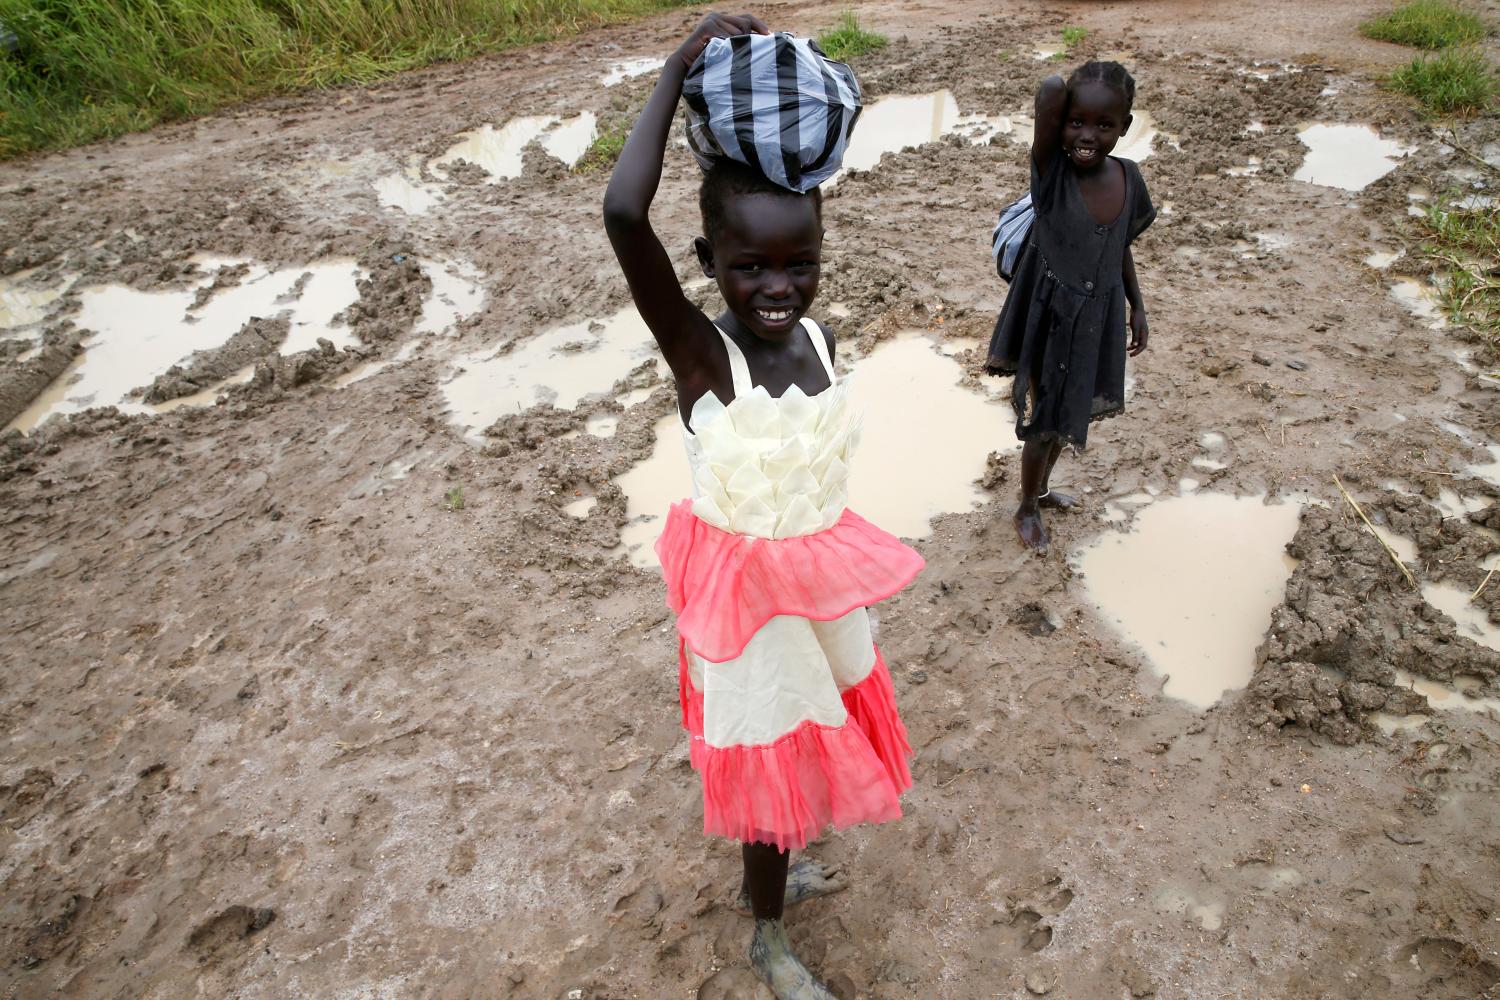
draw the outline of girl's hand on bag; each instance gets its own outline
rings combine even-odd
[[[771,34],[770,29],[758,18],[751,14],[733,15],[709,13],[677,51],[676,56],[682,60],[684,70],[690,69],[711,39],[726,38],[750,33]]]
[[[1129,320],[1131,335],[1128,347],[1128,356],[1133,357],[1137,356],[1147,349],[1148,339],[1148,327],[1146,314],[1144,309],[1131,309]]]

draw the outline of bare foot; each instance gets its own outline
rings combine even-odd
[[[757,977],[768,986],[778,1000],[836,1000],[833,994],[814,976],[791,950],[782,920],[757,920],[749,952],[750,965]]]
[[[1043,508],[1048,508],[1066,511],[1070,511],[1078,507],[1079,503],[1076,498],[1068,494],[1053,490],[1044,494],[1038,498],[1038,505]]]
[[[792,864],[788,871],[784,901],[784,905],[790,906],[817,896],[835,893],[847,887],[847,882],[840,873],[840,869],[812,859],[804,858]],[[735,912],[748,917],[752,912],[748,893],[743,886],[734,904]]]
[[[1045,553],[1050,545],[1050,537],[1042,522],[1040,515],[1035,504],[1027,505],[1023,504],[1017,511],[1013,518],[1018,537],[1029,548],[1040,553]]]

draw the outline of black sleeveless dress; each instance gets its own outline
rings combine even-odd
[[[1059,151],[1044,176],[1032,160],[1031,192],[1036,216],[1027,243],[1020,256],[989,346],[986,370],[993,374],[1014,374],[1013,404],[1017,414],[1017,438],[1058,441],[1083,449],[1090,422],[1120,413],[1124,407],[1124,380],[1128,335],[1122,269],[1125,250],[1153,221],[1156,214],[1137,164],[1131,160],[1110,157],[1124,167],[1126,190],[1121,213],[1111,225],[1097,225],[1087,208],[1071,161]]]

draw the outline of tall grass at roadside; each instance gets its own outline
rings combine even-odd
[[[1413,0],[1380,17],[1362,23],[1359,28],[1361,33],[1373,39],[1432,50],[1478,42],[1487,34],[1484,22],[1476,15],[1443,0]]]
[[[1448,49],[1431,56],[1417,56],[1410,64],[1395,71],[1389,79],[1389,88],[1416,98],[1431,111],[1436,113],[1465,115],[1485,111],[1490,107],[1497,88],[1495,75],[1483,53],[1474,48]]]
[[[866,30],[859,25],[856,15],[851,11],[845,11],[837,23],[817,38],[818,45],[829,58],[840,62],[884,48],[889,43],[885,36]]]
[[[1472,201],[1455,206],[1445,197],[1429,207],[1422,221],[1424,232],[1423,255],[1438,265],[1443,280],[1438,281],[1441,303],[1452,324],[1471,330],[1485,340],[1493,350],[1500,350],[1500,205]]]
[[[31,150],[68,145],[192,115],[263,94],[370,80],[406,69],[569,34],[588,27],[692,3],[696,0],[199,0],[0,0],[0,22],[18,36],[19,52],[0,56],[0,157]]]

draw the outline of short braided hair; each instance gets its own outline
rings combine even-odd
[[[704,234],[712,244],[716,242],[723,232],[725,220],[724,205],[729,198],[754,194],[770,194],[794,198],[811,198],[815,214],[821,225],[822,196],[819,187],[802,194],[776,184],[759,171],[737,161],[725,157],[715,161],[714,165],[705,172],[699,194],[699,203]]]
[[[1123,96],[1127,114],[1132,110],[1135,93],[1135,81],[1123,65],[1115,61],[1089,61],[1076,68],[1068,79],[1067,84],[1070,91],[1079,84],[1087,82],[1099,82],[1117,89]]]

